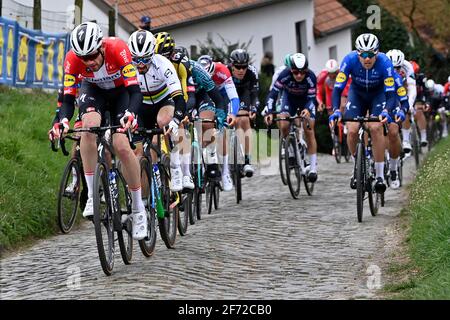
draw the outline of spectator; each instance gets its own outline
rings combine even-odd
[[[148,16],[142,16],[140,20],[141,24],[140,22],[139,28],[144,30],[151,31],[151,18]]]
[[[273,63],[273,54],[270,52],[266,52],[261,62],[261,73],[263,73],[267,75],[268,77],[272,77],[275,71],[275,67]]]

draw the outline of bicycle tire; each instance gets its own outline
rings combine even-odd
[[[412,150],[414,157],[415,164],[416,170],[419,168],[420,162],[419,154],[420,152],[420,144],[418,135],[417,128],[415,124],[414,123],[411,127],[411,138]]]
[[[170,190],[170,173],[165,169],[169,167],[169,158],[162,154],[162,164],[159,169],[160,170],[162,187],[161,193],[164,207],[165,211],[165,218],[158,218],[158,223],[160,231],[161,238],[162,238],[167,248],[171,249],[174,248],[176,239],[177,232],[178,216],[178,205],[173,205],[177,197],[177,193]]]
[[[93,205],[94,211],[93,218],[96,240],[99,257],[102,269],[107,276],[111,276],[114,266],[114,255],[115,251],[114,244],[115,243],[114,236],[114,229],[110,196],[109,187],[108,171],[105,164],[99,162],[96,166],[94,177],[94,182]],[[102,227],[105,226],[107,241],[107,246],[105,251]],[[105,202],[101,203],[101,194],[104,194],[105,198]]]
[[[233,176],[235,189],[236,201],[238,205],[242,198],[241,182],[242,184],[241,177],[242,179],[241,172],[241,168],[238,162],[239,161],[238,156],[238,144],[239,142],[237,136],[234,136],[233,143]]]
[[[398,165],[398,177],[400,184],[400,188],[403,184],[403,157],[400,157],[400,159]]]
[[[213,198],[214,202],[214,206],[215,210],[218,210],[219,208],[219,202],[220,192],[220,188],[219,184],[216,183],[214,187],[214,196]]]
[[[281,179],[283,184],[287,186],[287,182],[285,164],[286,164],[283,156],[282,155],[282,149],[286,150],[285,147],[285,139],[280,136],[279,153],[279,167]],[[285,154],[286,156],[286,151]]]
[[[343,152],[345,160],[347,163],[350,162],[351,156],[350,151],[347,144],[347,135],[344,134],[342,145]]]
[[[338,137],[334,131],[332,133],[332,140],[334,152],[334,156],[336,161],[336,163],[341,164],[342,152],[341,146],[338,140]],[[339,129],[340,128],[336,129],[339,130]]]
[[[120,222],[122,229],[117,231],[118,241],[120,251],[123,262],[127,265],[131,263],[132,258],[133,254],[133,247],[132,226],[131,222],[128,218],[127,221],[123,224]],[[119,192],[118,195],[118,201],[120,212],[117,213],[120,220],[122,214],[127,214],[129,218],[132,212],[131,209],[131,196],[128,187],[124,178],[121,173],[117,169],[116,174],[117,187]]]
[[[364,168],[365,163],[364,158],[364,147],[362,143],[358,142],[357,146],[356,159],[356,174],[357,196],[357,218],[358,222],[362,223],[363,212],[364,192],[364,181],[365,177]]]
[[[152,169],[152,165],[146,156],[140,159],[141,175],[141,186],[142,190],[141,192],[143,201],[146,209],[147,215],[147,237],[143,239],[138,241],[142,254],[146,257],[150,257],[153,255],[156,243],[156,212],[152,205],[154,199],[152,199],[152,193],[151,191],[153,186],[152,182],[153,177],[151,167]]]
[[[378,212],[380,203],[380,194],[376,192],[375,191],[373,184],[374,178],[373,180],[374,175],[368,177],[368,173],[370,169],[374,170],[374,167],[367,165],[367,161],[365,166],[366,172],[366,190],[368,194],[369,208],[372,216],[376,216]],[[374,195],[375,197],[375,202],[374,199]]]
[[[195,189],[194,192],[194,199],[193,210],[195,214],[197,220],[201,220],[202,218],[202,193],[200,189]]]
[[[212,187],[213,189],[213,183],[209,181],[206,186],[205,189],[205,198],[206,202],[207,214],[211,214],[213,205],[213,192]]]
[[[189,214],[190,216],[189,209],[189,204],[190,200],[189,198],[190,194],[184,194],[178,195],[181,197],[182,201],[180,208],[179,206],[178,223],[178,231],[181,236],[184,236],[187,232],[189,221]]]
[[[294,199],[298,199],[300,191],[300,187],[302,175],[298,163],[298,154],[296,142],[294,136],[288,135],[286,138],[286,151],[285,155],[288,155],[285,157],[286,167],[286,174],[288,186],[291,194]],[[294,153],[295,158],[295,162],[292,166],[289,162],[289,146],[291,146]],[[292,180],[291,172],[293,170],[296,182]]]
[[[71,158],[68,162],[65,168],[61,179],[60,184],[58,195],[57,206],[57,214],[58,224],[60,229],[62,233],[66,234],[70,232],[75,222],[76,218],[77,210],[80,202],[81,196],[80,189],[81,191],[81,180],[82,180],[79,160],[76,158]],[[73,178],[73,168],[76,172],[77,180],[73,193],[69,194],[66,189],[70,183],[69,183]],[[70,206],[67,211],[68,215],[66,215],[65,204],[64,198],[71,200],[66,203],[71,205]]]
[[[201,199],[202,177],[202,155],[199,147],[194,140],[191,147],[191,172],[193,176],[194,188],[192,199],[192,210],[190,211],[189,220],[191,225],[195,224],[196,220],[201,220]],[[200,196],[200,203],[199,201]]]

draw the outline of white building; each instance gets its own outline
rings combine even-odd
[[[41,0],[41,15],[42,31],[47,32],[70,32],[74,27],[73,23],[76,12],[74,4],[75,0]],[[2,15],[3,17],[18,21],[21,26],[31,29],[33,28],[33,0],[2,0]],[[109,24],[108,21],[108,12],[115,8],[102,0],[83,0],[82,17],[81,22],[95,20],[101,27],[105,35],[108,35]],[[127,39],[129,35],[135,28],[129,21],[119,14],[118,17],[118,24],[116,24],[116,34],[123,39]]]
[[[219,46],[223,45],[221,37],[233,46],[251,41],[248,51],[253,55],[253,61],[258,69],[264,53],[269,51],[273,53],[275,65],[280,65],[286,53],[301,52],[306,54],[310,62],[310,68],[317,73],[323,68],[326,61],[330,58],[341,60],[346,54],[352,50],[351,29],[358,21],[337,0],[236,0],[232,2],[226,0],[192,1],[180,0],[174,5],[170,1],[135,0],[119,1],[119,10],[126,18],[137,26],[141,15],[149,15],[152,19],[152,32],[165,31],[172,33],[177,45],[186,46],[192,52],[198,49],[199,42],[204,43],[209,36]],[[116,0],[105,0],[112,5]]]

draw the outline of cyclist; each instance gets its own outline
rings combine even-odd
[[[211,75],[213,81],[220,91],[224,99],[229,106],[229,110],[233,114],[237,114],[240,104],[239,97],[227,66],[219,62],[213,62],[212,58],[208,55],[201,55],[197,61],[203,68],[207,72]],[[222,135],[222,145],[221,154],[222,160],[218,162],[223,162],[222,181],[225,191],[231,191],[233,186],[229,171],[227,148],[226,141],[226,137]],[[237,119],[237,124],[240,122]]]
[[[346,55],[341,64],[340,69],[333,92],[332,102],[333,106],[333,113],[329,118],[330,125],[334,127],[334,122],[342,118],[340,109],[341,95],[351,74],[352,82],[349,91],[348,101],[346,105],[345,116],[349,118],[364,116],[369,112],[369,116],[377,116],[385,123],[389,116],[389,111],[393,109],[396,103],[394,80],[394,72],[391,60],[383,53],[379,52],[379,40],[374,34],[365,33],[358,36],[355,43],[356,50]],[[385,141],[382,131],[382,123],[367,123],[371,133],[376,175],[375,190],[379,193],[384,193],[386,186],[384,180],[384,161]],[[346,124],[348,129],[347,144],[352,155],[355,156],[359,124],[350,122]],[[356,189],[356,184],[353,174],[350,182],[351,188]]]
[[[181,85],[174,67],[170,61],[162,55],[154,54],[154,50],[156,45],[156,40],[151,32],[144,30],[138,30],[129,37],[128,44],[134,64],[138,71],[138,78],[143,96],[143,103],[138,119],[139,126],[151,129],[157,127],[163,128],[168,125],[172,132],[171,136],[175,147],[171,150],[170,159],[171,185],[171,190],[175,192],[180,191],[184,188],[193,189],[194,186],[191,175],[184,175],[182,171],[180,157],[178,130],[183,120],[186,109],[186,103],[183,96]],[[140,146],[140,155],[142,155],[142,146]]]
[[[268,115],[265,116],[265,122],[268,126],[272,123],[274,110],[274,103],[277,99],[280,91],[283,91],[281,101],[281,112],[276,116],[283,119],[287,116],[295,116],[299,110],[301,115],[306,118],[309,123],[311,130],[305,130],[305,136],[308,147],[308,153],[310,157],[310,170],[308,174],[309,181],[314,182],[317,180],[317,145],[314,132],[316,102],[316,77],[314,73],[308,69],[308,61],[304,54],[300,53],[290,55],[289,62],[290,67],[281,72],[268,96],[267,105]],[[277,123],[283,137],[284,139],[289,133],[289,122],[281,121]],[[300,120],[297,125],[300,127]]]
[[[444,92],[444,88],[441,84],[437,84],[431,79],[427,79],[425,83],[425,94],[424,92],[425,102],[426,106],[431,109],[432,118],[440,121],[442,128],[442,137],[448,137],[447,120],[445,102]]]
[[[212,118],[217,117],[219,129],[222,129],[226,120],[232,127],[236,121],[235,115],[226,112],[227,108],[225,101],[210,75],[195,61],[188,58],[181,50],[174,53],[175,43],[171,35],[166,32],[156,33],[157,45],[154,52],[170,58],[176,70],[183,69],[186,65],[192,76],[193,84],[195,91],[195,95],[192,102],[188,102],[188,110],[192,115],[192,112],[198,112],[202,118]],[[214,137],[209,137],[209,135],[203,135],[203,143],[207,146],[210,162],[207,168],[207,174],[212,178],[217,178],[221,176],[216,160],[215,152],[216,148],[214,141]],[[224,185],[224,189],[232,190],[232,182],[230,174],[222,175]],[[205,132],[212,126],[209,124],[203,124],[203,131]]]
[[[249,55],[245,49],[234,49],[230,55],[230,63],[228,67],[229,72],[231,72],[232,78],[241,102],[239,109],[239,114],[244,115],[249,115],[249,117],[242,117],[237,119],[237,129],[242,129],[244,133],[244,137],[245,141],[244,145],[245,157],[245,161],[243,169],[246,176],[250,177],[254,174],[254,170],[251,164],[251,130],[250,121],[254,121],[260,104],[258,97],[259,91],[259,84],[258,73],[255,67],[249,63]]]
[[[424,95],[425,89],[425,83],[426,79],[424,74],[420,72],[420,67],[415,61],[411,60],[410,62],[413,67],[414,72],[416,81],[416,86],[417,94],[415,104],[414,103],[415,117],[420,133],[421,146],[426,147],[428,143],[427,138],[427,123],[425,115],[425,112],[430,112],[425,105],[425,99]]]
[[[408,110],[406,114],[406,118],[402,126],[403,148],[405,155],[409,156],[411,152],[412,148],[410,141],[410,129],[411,125],[409,115],[410,113],[414,115],[414,103],[417,96],[416,81],[413,67],[411,63],[405,59],[404,53],[400,50],[396,49],[391,49],[386,54],[392,62],[396,73],[400,75],[406,87],[408,102],[409,102],[410,110]]]
[[[82,78],[78,102],[83,125],[86,128],[98,126],[102,123],[106,111],[110,111],[112,125],[121,124],[125,130],[136,127],[136,117],[142,101],[142,96],[136,76],[136,71],[131,62],[131,55],[126,43],[118,38],[104,38],[101,29],[96,23],[86,22],[79,25],[72,31],[70,39],[71,49],[66,55],[64,65],[64,95],[63,104],[59,113],[60,120],[59,124],[55,124],[54,133],[58,138],[60,134],[59,125],[63,125],[65,133],[69,128],[69,120],[73,117],[75,96],[80,74]],[[115,133],[114,138],[114,149],[123,165],[122,169],[131,192],[132,203],[132,235],[135,240],[142,240],[147,234],[147,219],[144,205],[141,196],[140,173],[139,163],[130,146],[127,137],[121,133]],[[80,148],[88,190],[88,200],[82,216],[88,217],[93,215],[93,188],[94,172],[97,161],[97,147],[95,134],[84,132],[81,136]]]

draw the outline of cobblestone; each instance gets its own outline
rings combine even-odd
[[[167,250],[159,237],[154,257],[144,258],[135,242],[133,264],[126,266],[122,263],[118,248],[113,275],[109,278],[103,274],[98,258],[93,225],[87,222],[68,235],[59,235],[38,242],[32,247],[1,259],[0,279],[2,299],[342,299],[374,297],[376,291],[368,288],[366,271],[369,265],[375,264],[378,251],[383,249],[386,230],[400,212],[407,195],[404,185],[400,190],[386,190],[386,207],[380,209],[378,216],[372,217],[366,202],[362,224],[356,220],[356,194],[348,186],[353,164],[337,164],[331,156],[319,156],[319,178],[312,197],[307,196],[303,184],[300,199],[292,199],[287,186],[282,185],[278,173],[263,170],[250,179],[243,179],[243,203],[235,204],[234,192],[221,193],[220,208],[188,228],[187,236],[178,236],[175,250]],[[404,167],[405,184],[413,177],[413,161],[409,158]],[[381,282],[385,271],[381,269]]]

